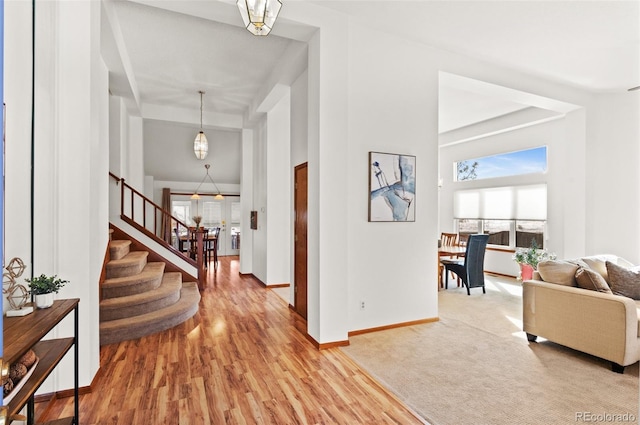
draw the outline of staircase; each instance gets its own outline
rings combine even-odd
[[[182,282],[182,275],[178,272],[165,272],[165,262],[147,262],[148,251],[130,251],[131,240],[110,240],[109,245],[110,260],[106,265],[106,279],[102,286],[102,300],[100,304],[100,345],[104,345],[137,338],[171,328],[189,319],[197,312],[200,299],[200,294],[196,282]]]

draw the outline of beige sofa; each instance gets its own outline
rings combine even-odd
[[[529,341],[534,342],[538,336],[562,345],[611,361],[613,371],[623,374],[625,366],[635,363],[640,359],[640,329],[638,317],[639,302],[627,297],[578,287],[570,267],[563,271],[561,267],[556,267],[551,274],[545,269],[545,277],[552,281],[544,281],[542,277],[543,269],[539,267],[539,272],[535,272],[532,280],[523,282],[523,329],[527,334]],[[609,283],[605,260],[626,267],[633,266],[620,257],[609,255],[582,258],[578,260],[568,260],[572,264],[579,264],[575,268],[588,267],[596,271]]]

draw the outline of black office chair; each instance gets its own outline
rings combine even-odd
[[[481,234],[469,235],[467,243],[464,259],[454,259],[441,261],[445,268],[445,289],[448,288],[448,272],[450,271],[458,275],[462,280],[464,286],[466,286],[468,295],[470,295],[470,288],[482,287],[483,293],[486,293],[484,282],[484,256],[489,235]]]

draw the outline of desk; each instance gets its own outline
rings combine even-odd
[[[438,265],[438,288],[440,289],[442,286],[442,273],[444,266],[441,270],[440,261],[440,257],[464,257],[466,253],[466,246],[456,245],[452,245],[448,246],[440,246],[438,249],[438,257],[437,261]]]

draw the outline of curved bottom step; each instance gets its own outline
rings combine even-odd
[[[180,297],[179,301],[163,309],[133,317],[109,321],[100,323],[100,345],[104,345],[138,338],[165,330],[173,327],[189,319],[198,311],[200,296],[196,283],[192,282],[184,283],[180,293]]]

